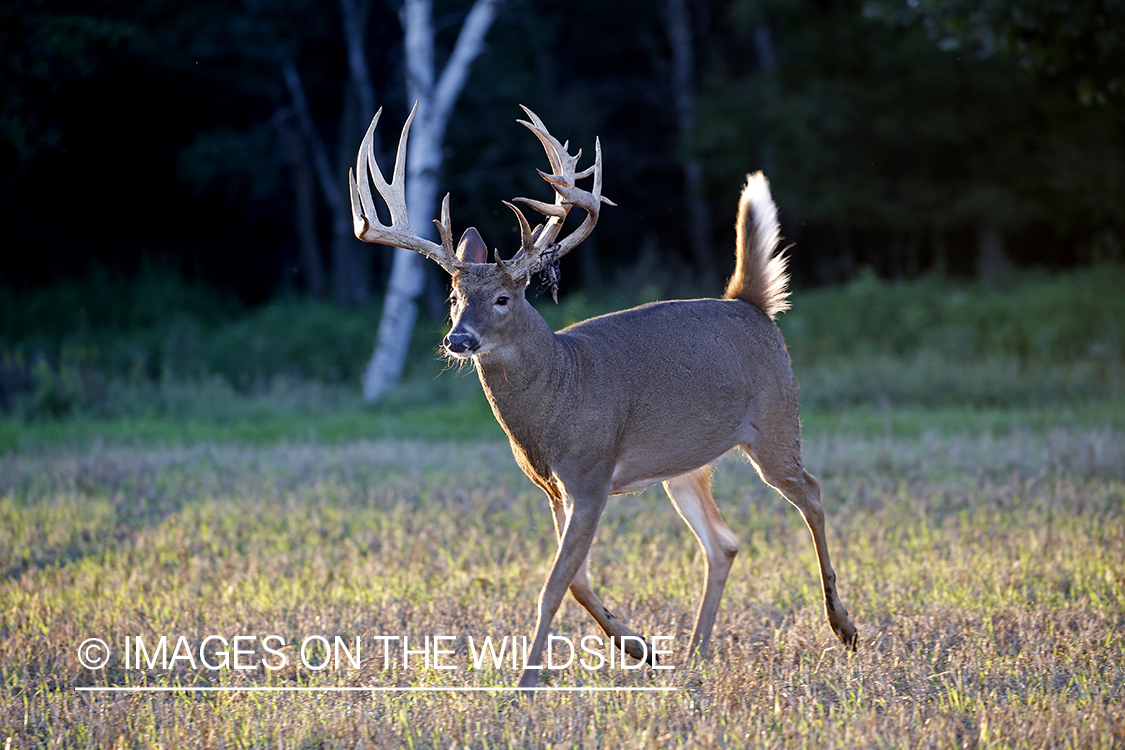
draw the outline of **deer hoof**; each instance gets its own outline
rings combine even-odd
[[[627,640],[623,639],[617,642],[618,647],[622,649],[625,653],[637,660],[647,663],[651,666],[655,666],[659,661],[654,652],[652,645],[646,640],[639,643],[633,637]]]
[[[833,631],[837,637],[849,651],[856,652],[858,648],[858,631],[845,615],[844,622],[840,625],[832,624]]]

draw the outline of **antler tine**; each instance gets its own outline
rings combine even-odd
[[[554,173],[560,176],[564,175],[565,166],[562,160],[562,156],[566,155],[569,142],[562,144],[550,134],[544,123],[534,112],[524,105],[519,105],[531,121],[516,120],[518,123],[528,128],[542,143]],[[574,157],[575,165],[578,157]]]
[[[440,219],[433,220],[442,241],[442,251],[445,256],[454,259],[455,265],[458,269],[461,265],[456,260],[453,243],[449,204],[450,204],[450,195],[448,192],[444,197],[442,202]]]
[[[378,222],[370,187],[369,181],[365,179],[357,180],[355,175],[367,176],[364,170],[365,157],[372,149],[373,134],[380,118],[382,113],[382,107],[376,113],[365,135],[358,153],[355,171],[349,169],[349,182],[353,220],[353,228],[356,236],[362,240],[370,225],[368,215]]]
[[[559,202],[549,204],[537,200],[525,198],[514,198],[514,200],[529,206],[533,208],[542,214],[549,217],[563,219],[568,215],[570,207]]]
[[[391,183],[386,181],[378,165],[373,146],[373,135],[381,115],[382,108],[376,113],[359,150],[355,172],[349,171],[350,190],[354,232],[360,240],[407,249],[418,252],[436,262],[451,275],[461,268],[453,250],[448,193],[443,201],[440,220],[434,219],[441,239],[440,245],[415,234],[410,226],[405,197],[405,177],[406,153],[410,127],[419,107],[416,103],[404,125],[399,140]],[[368,176],[390,211],[391,222],[388,227],[379,221],[369,183]]]
[[[601,204],[617,205],[601,195],[602,171],[600,140],[596,138],[595,164],[582,174],[592,173],[594,181],[593,190],[587,191],[574,187],[573,181],[568,185],[557,185],[552,183],[562,202],[568,206],[578,206],[587,212],[586,218],[577,229],[558,243],[558,255],[561,257],[582,242],[592,231],[598,219]]]
[[[507,201],[501,201],[513,211],[517,218],[520,227],[521,241],[521,254],[523,248],[534,247],[534,235],[529,223],[521,210],[513,204]],[[521,257],[518,253],[516,258]]]
[[[378,165],[373,146],[373,139],[368,137],[366,152],[369,172],[377,190],[387,204],[391,217],[391,227],[400,226],[409,231],[409,218],[405,203],[405,183],[404,178],[407,147],[410,127],[417,110],[416,104],[403,126],[397,146],[395,161],[390,184],[386,182]],[[368,132],[373,135],[374,126]]]

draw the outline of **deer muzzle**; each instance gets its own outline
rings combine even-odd
[[[445,349],[452,354],[464,354],[473,352],[479,348],[480,343],[475,336],[469,333],[450,332],[445,338],[443,342]]]

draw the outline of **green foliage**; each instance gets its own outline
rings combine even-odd
[[[1121,32],[1125,21],[1125,4],[1111,0],[1073,0],[1046,2],[1042,0],[916,0],[909,2],[877,0],[866,5],[865,13],[896,23],[922,26],[943,49],[965,51],[979,58],[990,57],[1000,50],[1016,56],[1022,66],[1042,74],[1064,78],[1084,104],[1114,104],[1120,107],[1125,101],[1125,35]]]
[[[226,376],[237,388],[244,389],[279,374],[328,383],[358,382],[365,356],[373,345],[379,313],[374,306],[361,310],[347,310],[335,305],[302,298],[272,302],[215,330],[207,345],[205,365],[209,371]]]
[[[54,352],[63,341],[99,333],[136,335],[169,328],[178,319],[193,319],[201,326],[210,327],[237,314],[242,307],[233,297],[223,294],[210,285],[186,281],[180,274],[169,268],[146,262],[135,277],[130,279],[97,266],[85,278],[21,290],[0,287],[0,346],[10,347],[17,342],[40,345]]]
[[[98,66],[100,60],[120,47],[131,35],[130,25],[106,14],[70,11],[42,3],[5,3],[0,8],[0,110],[0,145],[10,148],[23,159],[43,149],[58,147],[63,135],[47,104],[66,84],[87,80]]]
[[[345,309],[304,299],[281,300],[250,311],[210,287],[187,283],[174,273],[150,270],[131,282],[99,272],[86,282],[68,282],[23,293],[10,292],[0,295],[5,307],[0,340],[7,370],[23,374],[19,384],[31,391],[17,398],[17,411],[29,418],[54,418],[80,414],[123,415],[152,414],[183,416],[193,402],[220,412],[243,396],[293,390],[289,383],[316,383],[326,387],[355,382],[374,338],[375,311]],[[311,403],[323,397],[310,395]]]
[[[924,352],[965,361],[1011,356],[1025,363],[1039,362],[1061,367],[1082,359],[1119,361],[1125,348],[1125,277],[1125,266],[1103,266],[1065,273],[1025,273],[997,290],[981,282],[954,282],[933,276],[893,283],[881,281],[868,271],[844,287],[795,292],[794,307],[779,320],[795,361],[810,365],[842,357],[885,355],[901,358]]]

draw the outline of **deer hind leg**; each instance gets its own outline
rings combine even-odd
[[[858,633],[840,599],[836,587],[836,575],[832,567],[825,532],[825,516],[820,500],[820,486],[818,481],[804,469],[801,460],[799,442],[790,448],[779,445],[762,436],[761,443],[743,446],[763,481],[778,491],[798,509],[811,532],[823,585],[826,617],[837,638],[850,650],[855,650],[858,643]]]
[[[692,531],[706,557],[705,581],[693,630],[689,654],[705,657],[708,651],[708,644],[729,571],[740,548],[740,541],[723,521],[710,490],[710,467],[705,465],[697,470],[664,482],[663,486],[676,510]]]
[[[594,618],[610,642],[635,659],[647,661],[650,665],[655,666],[655,658],[652,645],[627,626],[606,608],[591,586],[588,577],[589,552],[569,586],[569,590],[574,599]],[[561,503],[551,501],[557,539],[561,541],[566,522],[565,510]]]

